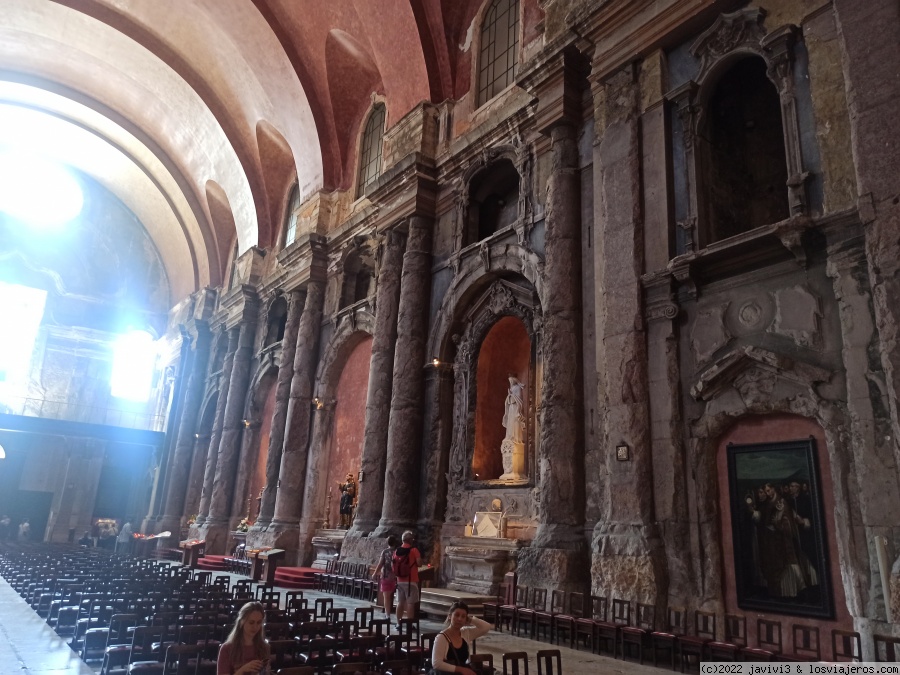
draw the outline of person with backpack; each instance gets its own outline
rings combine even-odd
[[[397,579],[397,610],[396,614],[398,625],[408,612],[411,618],[415,612],[416,605],[419,601],[419,583],[418,567],[421,561],[421,556],[417,548],[412,545],[415,540],[414,532],[406,531],[401,536],[402,545],[393,552],[392,569]]]
[[[384,549],[381,553],[373,574],[374,578],[379,580],[379,590],[383,600],[383,609],[385,617],[389,618],[392,613],[392,605],[393,597],[397,584],[397,579],[393,571],[393,555],[400,543],[399,539],[394,535],[390,535],[387,540],[388,547]]]

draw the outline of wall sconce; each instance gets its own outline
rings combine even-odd
[[[357,478],[357,482],[361,483],[364,479],[364,470],[359,470]]]
[[[630,461],[630,450],[629,446],[625,443],[621,443],[616,446],[616,457],[617,461]]]
[[[251,421],[246,419],[244,419],[243,422],[243,424],[245,428],[249,428],[251,425]]]
[[[324,403],[320,398],[316,397],[315,397],[312,402],[315,406],[316,409],[321,409],[324,407]]]
[[[200,434],[199,433],[195,433],[194,437],[196,438],[194,439],[198,439],[200,438]]]
[[[439,367],[441,362],[440,361],[436,356],[432,361],[432,365],[436,368]]]

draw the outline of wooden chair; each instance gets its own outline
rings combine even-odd
[[[357,661],[355,662],[343,662],[334,665],[330,671],[331,675],[366,675],[369,671],[369,663],[362,661]]]
[[[589,649],[593,652],[596,640],[595,631],[596,625],[601,622],[606,622],[608,614],[608,598],[592,595],[590,599],[591,603],[590,611],[590,615],[577,618],[575,622],[576,632],[576,640],[586,635]]]
[[[511,652],[502,654],[503,671],[503,675],[529,675],[528,658],[528,654],[525,652]]]
[[[670,666],[674,671],[676,664],[676,656],[678,652],[678,639],[685,634],[686,612],[684,608],[674,607],[669,607],[667,611],[667,621],[664,631],[655,631],[651,633],[651,648],[653,656],[653,665],[658,667],[658,656],[660,651],[667,652],[670,658]]]
[[[549,641],[552,642],[553,634],[553,624],[555,616],[564,612],[566,596],[565,592],[560,590],[553,590],[551,596],[550,605],[548,609],[544,610],[536,610],[534,617],[534,625],[533,634],[539,641],[544,633],[544,628]]]
[[[655,616],[655,606],[648,604],[636,603],[635,610],[635,626],[621,626],[620,631],[620,643],[622,658],[626,659],[630,657],[631,648],[636,648],[638,661],[643,664],[645,651],[652,647],[652,641],[651,636],[656,627]]]
[[[552,649],[550,650],[539,650],[536,654],[537,665],[538,671],[538,675],[562,675],[561,660],[561,654],[559,649]]]
[[[471,654],[469,660],[470,665],[477,671],[475,672],[488,673],[494,674],[494,663],[492,654]]]
[[[742,649],[742,659],[748,661],[770,661],[777,655],[783,651],[782,636],[782,630],[780,621],[776,621],[759,618],[757,621],[757,628],[756,647]]]
[[[678,646],[681,658],[681,668],[683,673],[686,664],[690,664],[695,656],[698,667],[704,657],[706,645],[716,640],[716,617],[714,613],[697,610],[694,614],[694,634],[681,636],[678,640]]]
[[[517,607],[515,611],[514,623],[515,633],[518,636],[523,625],[528,626],[528,637],[534,639],[535,633],[535,625],[537,612],[546,610],[547,594],[547,590],[542,588],[534,588],[531,592],[530,600],[525,607]]]
[[[298,652],[298,643],[293,639],[269,639],[269,647],[272,669],[278,669],[298,666],[297,650]]]
[[[333,607],[334,602],[333,598],[328,597],[324,598],[317,598],[314,605],[315,611],[314,616],[316,620],[326,620],[328,616],[328,613]]]
[[[504,625],[508,625],[511,633],[515,628],[515,624],[517,609],[527,607],[530,594],[530,589],[526,586],[520,585],[515,588],[515,597],[513,603],[501,605],[499,609],[499,618],[497,624],[498,631],[502,633]]]
[[[495,602],[487,602],[483,603],[483,612],[482,616],[483,620],[493,624],[499,624],[499,607],[505,603],[506,594],[509,584],[503,583],[498,586]]]
[[[875,660],[878,662],[900,662],[900,637],[896,637],[876,634],[873,635],[875,652]]]
[[[576,620],[583,617],[584,613],[584,597],[583,593],[577,592],[570,592],[568,596],[567,612],[565,609],[560,613],[553,616],[551,622],[551,634],[550,641],[555,644],[559,644],[560,636],[560,632],[566,632],[569,638],[570,648],[574,649],[576,633]]]
[[[817,627],[804,624],[792,624],[792,632],[793,652],[789,656],[783,653],[778,656],[778,660],[787,661],[821,661],[821,648],[819,628]]]
[[[164,673],[167,675],[196,675],[198,668],[198,664],[203,651],[203,646],[192,644],[174,644],[167,647],[164,662]]]
[[[707,644],[707,655],[710,661],[721,661],[732,662],[740,660],[739,656],[743,649],[747,647],[746,617],[737,615],[727,614],[725,618],[725,641],[713,641]]]
[[[276,671],[276,675],[316,675],[316,668],[312,666],[297,666],[299,667],[282,668]]]
[[[428,632],[421,634],[417,643],[402,648],[400,652],[404,653],[409,661],[420,670],[424,668],[430,669],[430,663],[433,644],[439,632]]]
[[[862,660],[861,655],[861,638],[859,632],[834,629],[832,631],[832,660],[836,662],[857,662]]]
[[[313,666],[319,670],[324,670],[334,665],[334,657],[332,651],[335,645],[334,641],[327,638],[315,638],[310,641],[303,652],[298,655],[299,662],[304,665]]]
[[[381,663],[380,670],[385,675],[417,675],[417,672],[412,665],[406,659],[396,659],[394,660],[385,661]]]
[[[631,626],[631,605],[630,601],[614,598],[612,602],[612,621],[595,622],[596,653],[603,653],[605,644],[610,647],[609,653],[616,659],[621,627]]]

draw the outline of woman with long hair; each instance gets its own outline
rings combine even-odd
[[[256,675],[262,673],[269,673],[269,651],[264,632],[264,608],[260,602],[248,602],[240,610],[234,626],[225,642],[220,647],[217,663],[217,675]]]
[[[379,591],[383,600],[383,609],[385,617],[390,617],[392,613],[392,602],[397,583],[397,578],[393,572],[392,561],[394,552],[400,544],[399,539],[394,535],[390,535],[387,540],[387,547],[381,553],[373,574],[374,578],[379,580]]]
[[[468,607],[465,603],[458,601],[451,605],[448,620],[449,626],[438,634],[433,643],[432,656],[432,666],[436,672],[454,672],[466,675],[479,675],[477,671],[469,664],[470,648],[470,643],[491,630],[493,625],[476,617],[468,615]]]

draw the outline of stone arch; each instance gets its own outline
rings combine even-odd
[[[369,307],[360,307],[342,316],[334,333],[323,351],[323,355],[316,376],[315,392],[318,398],[326,401],[332,399],[344,363],[347,357],[359,343],[367,337],[373,336],[375,331],[375,318]]]
[[[272,297],[269,301],[266,309],[265,318],[265,331],[263,337],[263,347],[264,349],[282,341],[286,325],[288,310],[288,304],[284,293],[279,290]]]
[[[450,287],[446,291],[428,340],[428,353],[443,362],[452,363],[455,358],[456,348],[451,338],[465,308],[493,281],[499,278],[513,278],[517,276],[524,278],[537,294],[539,307],[545,304],[545,293],[542,274],[543,261],[534,253],[518,245],[506,243],[496,243],[485,247],[481,255],[459,260],[459,264]]]
[[[852,501],[847,483],[842,477],[851,473],[852,450],[849,444],[849,414],[843,405],[821,397],[816,389],[831,380],[833,372],[796,360],[789,359],[757,347],[745,346],[722,356],[700,373],[691,387],[691,396],[704,404],[704,411],[690,426],[688,441],[688,470],[694,474],[699,508],[717,514],[720,494],[717,465],[717,453],[720,440],[739,420],[749,417],[783,413],[808,419],[816,423],[822,430],[834,488],[832,496],[835,511],[850,514]],[[701,581],[697,593],[696,605],[724,616],[725,585],[723,571],[724,552],[721,533],[717,520],[713,518],[699,524],[700,546],[707,554],[698,577]],[[849,519],[836,519],[834,535],[840,561],[832,561],[832,581],[837,584],[841,580],[848,610],[853,616],[861,613],[860,574],[852,570],[868,569],[868,562],[861,560]],[[836,569],[844,569],[844,574],[834,574]]]

